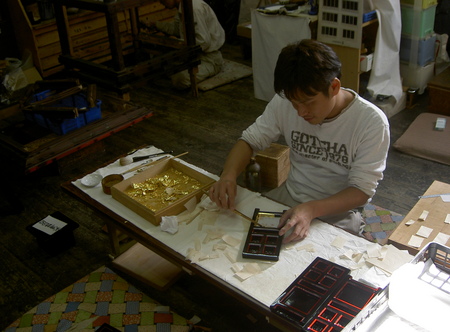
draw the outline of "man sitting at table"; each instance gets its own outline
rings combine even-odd
[[[202,50],[200,57],[201,62],[199,66],[196,75],[197,82],[200,82],[219,73],[223,65],[223,59],[220,50],[225,41],[225,33],[214,12],[210,6],[202,0],[192,0],[196,44],[200,46]],[[164,21],[148,22],[141,22],[149,28],[154,28],[167,34],[184,39],[182,21],[182,11],[181,0],[159,0],[166,8],[171,9],[177,8],[178,9],[173,21],[163,22]],[[171,75],[173,86],[178,89],[185,89],[191,87],[190,76],[187,70]]]
[[[274,86],[276,94],[268,104],[263,114],[249,127],[243,133],[228,155],[220,178],[210,189],[209,196],[219,207],[234,210],[237,187],[236,180],[256,152],[263,150],[283,136],[290,148],[290,170],[288,178],[284,184],[268,193],[267,196],[291,207],[280,219],[280,235],[286,235],[283,242],[298,241],[307,236],[311,221],[318,218],[354,233],[359,234],[363,226],[362,209],[375,193],[378,182],[382,178],[385,167],[390,138],[389,124],[386,116],[378,107],[360,97],[356,92],[340,87],[341,63],[333,50],[324,44],[311,40],[303,40],[300,42],[286,46],[279,55],[274,74]]]

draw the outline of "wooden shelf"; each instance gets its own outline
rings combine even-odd
[[[13,24],[19,51],[22,55],[26,49],[31,52],[35,66],[43,78],[59,72],[64,68],[59,61],[59,57],[62,53],[59,35],[55,18],[36,25],[30,23],[20,0],[7,0],[11,16],[14,17]],[[104,14],[90,10],[81,9],[75,14],[67,15],[69,36],[75,57],[100,63],[111,60],[110,47],[108,39],[107,21]],[[144,5],[139,8],[139,18],[143,20],[162,20],[172,18],[176,11],[166,9],[159,2],[155,1]],[[130,18],[128,11],[122,11],[117,13],[118,24],[123,49],[129,48],[132,43]]]
[[[342,76],[341,78],[342,86],[353,90],[358,93],[363,93],[359,91],[360,87],[360,75],[363,73],[360,69],[360,58],[363,53],[363,47],[368,50],[367,54],[373,53],[375,46],[376,38],[378,27],[378,20],[376,19],[364,23],[362,26],[362,43],[360,48],[355,48],[332,44],[328,44],[336,53],[340,59],[342,64]]]

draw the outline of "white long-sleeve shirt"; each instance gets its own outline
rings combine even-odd
[[[208,53],[219,50],[223,45],[225,41],[225,33],[214,12],[210,6],[202,0],[192,0],[195,31],[196,44],[201,46],[203,52]],[[184,39],[184,36],[182,35],[183,29],[181,25],[182,6],[180,5],[179,9],[175,16],[173,21],[167,22],[160,21],[156,22],[157,29],[171,35]]]
[[[264,149],[283,135],[290,149],[290,160],[291,166],[286,185],[288,191],[296,201],[305,202],[328,197],[348,187],[355,187],[361,190],[370,197],[374,195],[379,181],[383,177],[390,140],[389,125],[387,118],[381,110],[352,91],[347,89],[356,97],[341,114],[330,121],[326,121],[319,125],[312,125],[299,116],[289,101],[277,95],[270,101],[262,115],[248,128],[244,131],[241,138],[245,141],[256,151]]]

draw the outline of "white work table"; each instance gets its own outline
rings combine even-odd
[[[91,188],[85,186],[77,179],[62,186],[87,204],[105,215],[114,250],[118,250],[118,241],[114,237],[118,229],[163,257],[202,277],[230,293],[242,302],[250,305],[267,316],[272,324],[286,328],[281,318],[270,312],[270,306],[278,297],[307,267],[317,256],[326,259],[350,269],[354,280],[366,280],[376,285],[378,279],[385,283],[388,277],[374,271],[375,267],[365,262],[356,262],[351,259],[351,254],[366,254],[368,250],[382,250],[379,245],[315,219],[311,225],[309,236],[304,240],[293,244],[283,245],[278,262],[271,262],[242,258],[241,254],[249,228],[249,221],[230,211],[204,211],[189,224],[181,223],[176,234],[171,234],[162,230],[117,201],[111,196],[103,193],[101,185]],[[283,211],[287,207],[243,188],[238,188],[237,209],[251,218],[256,207],[264,211]],[[226,250],[214,250],[214,244],[226,243],[220,238],[204,243],[208,232],[221,232],[238,240],[238,246],[227,245]],[[122,173],[138,164],[120,166],[119,159],[107,166],[94,172],[103,175]],[[235,274],[236,269],[244,268],[248,263],[254,263],[261,271],[244,280],[238,278]],[[199,259],[194,256],[190,261],[186,257],[191,250],[199,246],[204,257]],[[134,156],[156,153],[161,151],[153,146],[136,152]],[[190,164],[189,166],[215,179],[218,177]],[[332,245],[337,239],[342,245]],[[135,173],[127,173],[125,177],[130,177]],[[204,258],[209,254],[211,258]]]

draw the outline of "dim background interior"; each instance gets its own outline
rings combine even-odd
[[[9,195],[23,205],[23,210],[18,213],[5,215],[13,206],[5,199],[0,202],[2,231],[0,235],[1,242],[0,303],[1,316],[0,327],[4,328],[30,308],[99,267],[110,262],[110,250],[107,236],[103,230],[104,222],[98,215],[62,190],[60,185],[64,182],[96,169],[101,165],[143,145],[153,145],[164,150],[173,150],[175,154],[189,152],[183,159],[215,174],[219,174],[228,151],[240,134],[262,111],[266,103],[254,98],[252,77],[248,77],[206,92],[201,92],[198,98],[193,97],[189,91],[179,92],[172,89],[168,80],[160,80],[132,92],[132,101],[148,107],[155,112],[153,116],[74,155],[68,156],[63,168],[54,163],[16,182]],[[141,284],[149,295],[187,318],[197,315],[216,331],[230,331],[271,329],[260,316],[239,305],[233,298],[194,276],[185,275],[164,293]],[[387,169],[373,200],[374,204],[404,215],[413,207],[419,196],[436,180],[450,183],[449,166],[403,154],[391,148],[389,152]],[[35,238],[24,228],[55,211],[62,211],[81,226],[75,230],[76,246],[51,257],[40,249]],[[426,112],[428,97],[425,91],[413,108],[404,110],[390,118],[392,142],[397,140],[419,113]],[[239,45],[227,43],[223,51],[225,58],[251,66],[250,60],[243,60]],[[257,323],[247,317],[248,313],[257,318]]]
[[[27,176],[15,179],[12,186],[7,189],[7,197],[0,200],[0,221],[2,229],[0,233],[0,326],[2,330],[32,307],[101,266],[111,262],[111,252],[107,235],[103,230],[104,222],[98,215],[61,189],[61,183],[65,182],[96,169],[105,163],[112,161],[138,147],[152,145],[164,150],[173,150],[175,154],[189,152],[183,159],[212,173],[219,174],[227,153],[241,133],[264,109],[266,102],[254,98],[253,81],[251,76],[206,92],[201,92],[197,99],[189,91],[179,92],[172,89],[168,80],[159,80],[131,92],[131,100],[152,110],[153,116],[69,157],[59,164],[53,164]],[[197,277],[185,274],[165,292],[158,291],[126,276],[131,281],[153,298],[187,318],[197,315],[203,319],[203,324],[217,331],[275,331],[261,316],[236,302],[233,298]],[[445,165],[400,153],[391,147],[389,152],[387,168],[372,203],[405,216],[418,200],[417,196],[423,193],[434,180],[450,183],[450,167]],[[75,230],[76,245],[69,250],[49,255],[40,248],[26,227],[56,211],[62,211],[81,226]],[[419,114],[427,111],[428,96],[426,92],[418,98],[415,107],[404,110],[390,118],[392,144],[397,140]],[[250,66],[250,59],[243,59],[240,47],[234,35],[223,48],[224,58]],[[1,40],[1,44],[13,49],[15,45],[8,40]],[[0,54],[7,49],[1,46]],[[1,28],[10,29],[9,24]],[[219,2],[211,4],[219,7]]]

